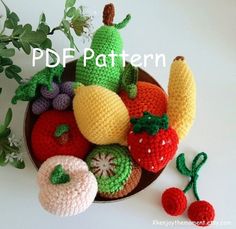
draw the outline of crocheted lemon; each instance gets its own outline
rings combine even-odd
[[[119,96],[115,93],[103,87],[95,85],[85,86],[78,87],[75,91],[75,96],[73,102],[73,106],[75,118],[78,126],[82,134],[91,142],[98,145],[102,145],[118,143],[118,144],[125,145],[127,144],[127,137],[129,126],[129,116],[128,111],[126,107]]]
[[[168,96],[169,94],[168,103],[167,113],[170,122],[170,126],[175,129],[180,139],[184,138],[187,134],[191,127],[195,117],[196,109],[196,84],[191,70],[184,59],[184,57],[176,57],[171,65],[170,76],[168,87]]]

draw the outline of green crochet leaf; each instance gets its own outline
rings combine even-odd
[[[126,64],[124,71],[122,75],[122,79],[121,81],[122,87],[128,94],[129,98],[133,99],[136,98],[137,94],[137,90],[138,72],[138,68],[137,68],[131,65],[133,64],[128,64],[127,66]]]
[[[51,183],[56,185],[57,184],[62,184],[66,183],[70,181],[70,177],[69,174],[66,173],[61,164],[60,164],[56,166],[52,172],[50,178]]]
[[[51,68],[47,67],[42,70],[34,75],[29,81],[25,83],[21,83],[17,89],[16,90],[15,95],[12,99],[12,103],[15,104],[20,100],[23,101],[30,101],[37,97],[39,87],[44,86],[46,86],[50,91],[52,88],[52,82],[54,81],[61,82],[61,77],[64,69],[62,65],[61,64],[54,68]]]

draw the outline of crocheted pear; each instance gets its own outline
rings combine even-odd
[[[180,56],[175,58],[171,66],[170,76],[169,80],[168,89],[168,101],[167,114],[169,118],[170,125],[175,129],[180,139],[182,139],[186,136],[192,125],[195,117],[196,109],[196,85],[193,74],[192,74],[191,70],[184,59],[185,58]]]
[[[120,24],[113,24],[113,19],[115,14],[115,10],[113,4],[109,4],[105,6],[103,16],[103,21],[104,25],[99,28],[94,35],[91,46],[91,48],[94,52],[93,58],[86,60],[86,67],[84,64],[84,55],[78,60],[76,70],[76,81],[81,83],[85,85],[99,85],[109,89],[115,92],[119,92],[121,77],[123,70],[123,59],[119,56],[115,57],[113,64],[111,59],[108,55],[113,51],[117,55],[121,54],[123,49],[123,42],[120,34],[118,30],[124,28],[128,23],[132,16],[128,15]],[[100,64],[104,63],[103,62],[103,57],[99,56],[101,54],[105,56],[105,65],[101,67],[96,64],[96,58]]]
[[[126,107],[119,96],[115,93],[103,87],[95,85],[88,86],[82,86],[78,87],[75,91],[75,96],[73,102],[74,115],[78,126],[81,132],[87,140],[95,144],[100,145],[112,144],[116,143],[124,145],[128,144],[127,143],[127,137],[129,126],[129,116],[128,111]]]

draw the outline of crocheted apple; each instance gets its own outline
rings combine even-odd
[[[192,170],[188,169],[185,163],[185,158],[183,153],[178,156],[176,162],[176,166],[179,172],[185,176],[187,176],[191,178],[185,189],[183,191],[177,188],[173,187],[166,190],[162,195],[162,205],[165,211],[169,214],[173,216],[177,216],[183,214],[186,208],[187,204],[187,200],[185,195],[189,190],[193,188],[194,195],[197,200],[190,205],[188,211],[188,216],[190,220],[198,226],[209,226],[214,219],[215,215],[215,211],[212,205],[208,202],[204,200],[200,200],[197,190],[197,180],[199,176],[198,173],[199,170],[206,161],[207,159],[207,154],[203,152],[197,155],[194,159],[192,163]]]
[[[130,120],[133,125],[128,136],[128,144],[130,152],[134,160],[143,168],[151,172],[157,172],[166,166],[168,162],[172,159],[176,152],[178,144],[178,137],[174,129],[168,126],[168,118],[165,114],[161,117],[155,116],[145,111],[142,118],[134,118]]]
[[[52,110],[44,113],[39,117],[35,124],[33,128],[31,140],[32,144],[33,153],[36,159],[40,162],[44,161],[50,157],[57,155],[68,155],[75,156],[80,158],[84,158],[90,149],[91,144],[83,137],[78,128],[74,117],[73,112],[67,111],[60,111]]]

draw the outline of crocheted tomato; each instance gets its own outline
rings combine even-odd
[[[129,112],[130,116],[131,117],[135,117],[137,118],[142,116],[145,111],[152,113],[154,115],[160,116],[166,113],[167,111],[167,96],[163,90],[159,87],[156,85],[146,82],[138,81],[137,86],[137,96],[133,99],[129,98],[128,94],[124,91],[121,92],[120,95],[121,98],[125,104]]]
[[[168,118],[165,114],[161,117],[154,116],[145,111],[143,117],[131,119],[133,126],[128,136],[128,144],[130,152],[134,160],[143,168],[149,171],[153,172],[157,172],[166,166],[168,162],[172,159],[176,152],[178,144],[178,137],[174,129],[168,126]]]
[[[31,138],[33,153],[36,159],[42,163],[43,162],[50,157],[57,155],[69,155],[78,157],[83,159],[86,155],[90,149],[91,144],[83,137],[78,128],[74,118],[73,112],[67,111],[58,111],[52,110],[44,113],[40,116],[34,125]]]

